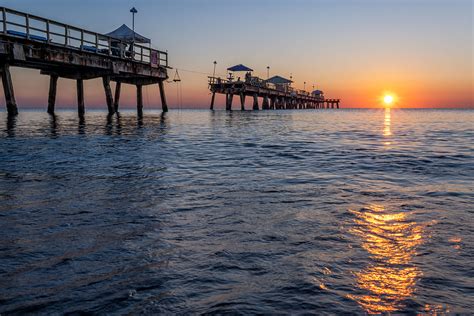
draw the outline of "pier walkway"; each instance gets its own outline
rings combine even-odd
[[[16,115],[18,111],[9,67],[16,67],[31,68],[40,70],[41,74],[50,76],[50,82],[48,104],[48,113],[54,113],[58,78],[64,78],[76,80],[77,84],[77,102],[79,115],[83,115],[85,111],[84,100],[84,88],[83,81],[96,78],[102,78],[108,112],[112,114],[118,111],[121,87],[122,83],[135,85],[137,90],[137,111],[140,116],[143,108],[142,85],[159,84],[162,107],[163,111],[168,111],[163,82],[168,79],[168,53],[140,44],[127,42],[108,36],[44,18],[13,10],[0,6],[0,70],[4,89],[6,105],[9,115]],[[113,96],[110,84],[111,80],[116,82],[115,93]]]

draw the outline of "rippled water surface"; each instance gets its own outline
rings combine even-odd
[[[172,111],[163,115],[149,112],[139,121],[133,111],[108,119],[104,112],[89,112],[83,122],[72,112],[59,112],[55,119],[41,112],[22,111],[16,120],[8,120],[4,112],[0,116],[0,313],[40,313],[86,312],[119,314],[152,313],[354,313],[404,312],[413,313],[470,313],[474,308],[474,111],[463,110],[309,110],[253,112]]]

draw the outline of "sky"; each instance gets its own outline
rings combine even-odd
[[[152,47],[169,52],[170,78],[177,68],[182,80],[180,85],[170,82],[165,85],[170,108],[208,108],[210,99],[206,77],[213,72],[213,61],[217,61],[217,74],[225,75],[227,67],[241,63],[253,68],[258,76],[266,79],[267,65],[271,75],[292,76],[296,88],[317,89],[323,90],[327,98],[341,98],[341,107],[380,107],[382,95],[390,93],[396,96],[396,107],[474,107],[474,79],[473,0],[201,0],[0,0],[0,5],[102,33],[110,32],[124,23],[131,26],[131,6],[138,8],[135,26],[137,32],[152,39]],[[12,72],[18,107],[46,107],[49,79],[38,71],[14,68]],[[85,82],[86,108],[105,108],[105,98],[101,80],[95,79]],[[57,101],[58,107],[74,107],[76,103],[75,81],[59,79]],[[144,108],[160,108],[158,85],[144,87]],[[121,107],[135,107],[135,87],[126,85],[122,87]],[[224,104],[224,96],[219,96],[216,101],[221,109]],[[5,102],[2,94],[0,100],[2,107]]]

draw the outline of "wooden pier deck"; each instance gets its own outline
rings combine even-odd
[[[38,69],[44,75],[50,76],[50,83],[48,103],[48,113],[54,113],[58,78],[74,79],[77,83],[77,102],[79,115],[83,115],[85,111],[84,100],[84,88],[83,81],[96,78],[102,78],[105,98],[109,114],[118,112],[121,87],[122,83],[135,85],[137,90],[137,111],[140,116],[143,108],[142,85],[159,84],[162,107],[163,111],[168,111],[163,82],[168,79],[168,53],[156,50],[141,44],[134,43],[128,51],[121,50],[117,47],[125,47],[128,43],[123,43],[114,38],[55,21],[6,8],[0,6],[0,69],[4,90],[7,110],[9,115],[16,115],[18,111],[9,67],[18,67]],[[110,85],[111,80],[116,82],[115,92],[113,96]]]
[[[325,99],[323,95],[314,95],[306,91],[299,90],[289,87],[280,87],[273,85],[267,84],[265,80],[259,79],[253,76],[251,81],[231,81],[211,76],[209,79],[209,88],[212,94],[210,109],[214,110],[215,94],[217,93],[226,95],[226,110],[232,110],[233,99],[235,95],[240,98],[240,104],[241,110],[245,110],[245,100],[247,96],[253,98],[253,103],[252,110],[260,110],[259,99],[262,98],[261,107],[262,110],[285,109],[308,109],[339,108],[340,99]]]

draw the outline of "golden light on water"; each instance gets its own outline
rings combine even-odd
[[[386,136],[391,136],[391,110],[390,108],[386,108],[385,111],[384,122],[384,126],[383,135]]]
[[[395,312],[403,306],[403,302],[413,295],[417,279],[421,276],[421,271],[413,264],[412,259],[416,253],[416,249],[423,241],[424,230],[423,226],[409,220],[409,215],[405,212],[390,212],[379,206],[373,206],[359,211],[351,211],[355,216],[354,222],[355,226],[349,231],[362,239],[362,247],[370,256],[373,262],[364,269],[355,273],[357,287],[365,294],[347,296],[354,300],[369,313]]]

